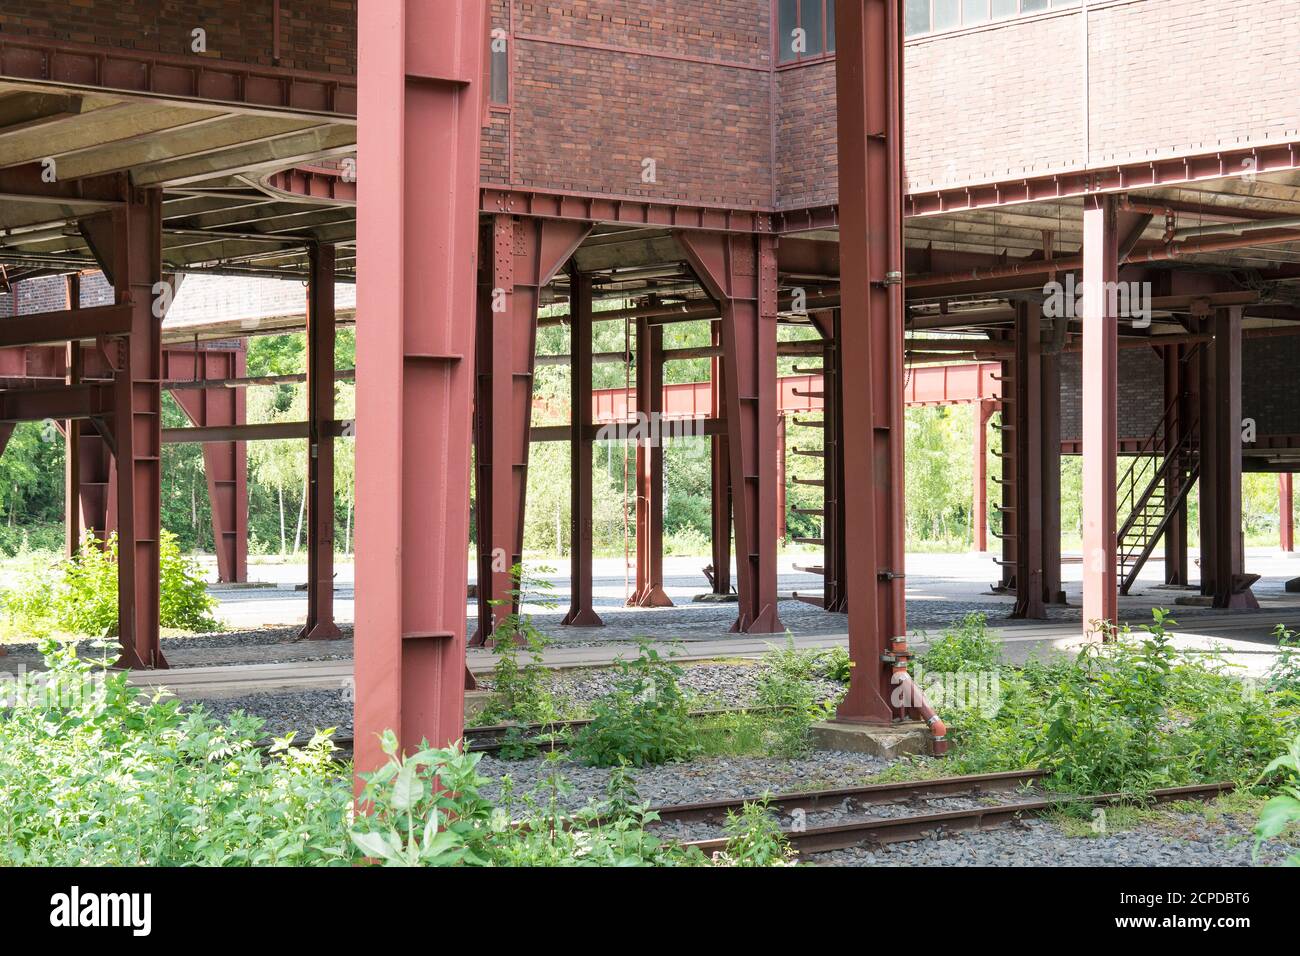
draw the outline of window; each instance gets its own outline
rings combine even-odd
[[[835,0],[778,0],[778,62],[783,63],[818,57],[835,51]]]
[[[1077,7],[1081,0],[905,0],[905,31],[908,36],[944,31],[1057,8]]]

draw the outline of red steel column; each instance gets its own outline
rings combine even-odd
[[[786,420],[784,414],[778,412],[777,419],[777,434],[776,487],[777,505],[776,509],[777,519],[777,536],[778,542],[783,541],[787,534],[787,467],[786,463],[787,449],[787,437]]]
[[[334,620],[333,602],[335,501],[334,484],[335,349],[336,345],[335,307],[335,249],[333,245],[313,243],[309,248],[309,264],[307,334],[307,385],[309,429],[308,452],[308,613],[300,638],[315,640],[338,639],[341,633]]]
[[[1278,474],[1279,490],[1279,523],[1280,549],[1285,552],[1294,552],[1293,489],[1293,479],[1291,473],[1287,472]]]
[[[593,440],[592,429],[593,407],[592,384],[592,282],[590,275],[581,274],[573,263],[570,270],[571,433],[570,437],[571,485],[571,605],[561,624],[580,627],[600,627],[604,623],[593,609]]]
[[[474,0],[409,0],[401,5],[365,1],[358,17],[358,307],[367,320],[357,327],[357,517],[355,699],[356,772],[374,771],[385,762],[378,735],[392,729],[406,750],[424,741],[445,747],[460,737],[463,728],[469,489],[473,370],[477,206],[483,64],[487,26],[486,5]]]
[[[1020,302],[1016,304],[1014,389],[1016,417],[1011,437],[1016,445],[1014,498],[1015,518],[1016,600],[1010,617],[1022,619],[1042,619],[1046,617],[1043,601],[1043,497],[1042,412],[1041,307],[1038,303]]]
[[[732,498],[729,474],[730,466],[726,433],[725,429],[711,438],[712,546],[713,593],[727,595],[731,589],[731,520]],[[711,359],[711,417],[722,422],[725,416],[725,372],[723,359],[718,356]],[[721,347],[721,324],[714,321],[711,325],[711,344],[717,348]]]
[[[1167,437],[1167,447],[1176,447],[1181,441],[1185,429],[1191,427],[1191,405],[1187,379],[1187,349],[1183,346],[1167,346],[1162,351],[1164,379],[1164,407],[1174,406],[1176,412]],[[1185,501],[1178,507],[1164,534],[1165,572],[1165,583],[1169,585],[1185,586],[1189,583],[1188,568],[1188,537],[1187,506]],[[1171,471],[1165,491],[1167,501],[1173,501],[1185,478],[1185,471],[1181,466]]]
[[[663,326],[650,324],[645,316],[637,320],[636,345],[636,422],[633,433],[638,436],[636,447],[636,590],[628,601],[628,606],[651,607],[668,607],[674,605],[663,589],[664,445],[666,429],[663,419]]]
[[[895,641],[905,638],[903,424],[903,238],[902,5],[900,0],[849,0],[836,7],[839,195],[842,317],[840,345],[844,427],[843,463],[846,493],[841,497],[845,514],[850,657],[859,665],[852,669],[849,690],[837,710],[838,721],[887,723],[904,709],[892,705],[892,664],[884,659]]]
[[[765,235],[753,237],[734,234],[680,232],[675,234],[696,274],[721,308],[726,412],[737,557],[738,618],[731,630],[750,633],[771,633],[785,630],[779,619],[776,583],[776,499],[775,476],[777,396],[776,356],[778,295],[775,238]]]
[[[972,505],[974,550],[979,553],[986,553],[988,548],[987,495],[987,458],[988,454],[987,425],[993,411],[993,403],[981,401],[972,404],[974,437],[972,469],[973,473]]]
[[[522,560],[538,305],[541,292],[590,232],[589,223],[514,217],[505,213],[492,216],[489,249],[482,264],[477,312],[476,481],[479,625],[471,644],[484,645],[499,622],[516,608],[511,568]]]
[[[126,340],[119,340],[114,379],[114,438],[117,479],[119,636],[123,666],[159,668],[168,667],[159,644],[159,548],[161,492],[161,323],[154,313],[156,287],[161,283],[161,190],[127,188],[127,206],[113,214],[113,278],[118,302],[132,305],[132,331]]]
[[[1116,457],[1117,453],[1117,317],[1113,312],[1113,297],[1107,293],[1118,278],[1118,220],[1115,196],[1086,197],[1084,211],[1084,276],[1082,386],[1083,418],[1083,627],[1085,635],[1094,633],[1098,623],[1117,623],[1118,578],[1117,573]]]
[[[1241,339],[1242,307],[1217,308],[1210,321],[1214,339],[1201,363],[1202,391],[1201,495],[1201,594],[1212,596],[1215,608],[1253,609],[1259,606],[1250,587],[1256,577],[1245,575],[1241,512]]]
[[[203,446],[204,466],[212,518],[214,546],[218,564],[218,579],[223,582],[247,582],[247,536],[248,492],[245,442],[205,442]],[[181,379],[220,379],[242,377],[246,374],[246,352],[241,343],[241,348],[179,349],[170,348],[163,351],[164,379],[169,382]],[[212,388],[203,390],[175,389],[170,393],[191,422],[197,426],[234,425],[246,423],[246,391],[240,388]]]
[[[1040,522],[1042,577],[1042,600],[1048,604],[1066,604],[1066,599],[1061,583],[1061,457],[1060,412],[1061,397],[1060,352],[1047,346],[1048,336],[1044,329],[1044,345],[1040,358],[1039,418],[1041,431],[1039,465],[1042,512]]]
[[[843,461],[844,433],[841,347],[842,333],[841,310],[833,310],[823,349],[823,420],[824,424],[823,495],[823,569],[824,573],[823,606],[827,612],[847,613],[847,595],[845,572],[847,562],[843,504],[845,493]]]
[[[72,557],[79,550],[83,527],[80,500],[81,450],[81,420],[71,419],[64,422],[65,459],[65,556]],[[66,347],[66,384],[75,385],[81,383],[84,367],[80,342],[67,342]],[[80,276],[76,273],[66,276],[66,295],[67,309],[80,308]]]

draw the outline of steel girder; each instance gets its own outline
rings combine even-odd
[[[473,367],[475,284],[479,149],[487,8],[474,0],[409,0],[402,4],[364,3],[358,21],[359,140],[358,309],[371,319],[358,325],[357,456],[357,580],[355,674],[356,771],[373,771],[385,762],[380,735],[391,730],[405,750],[420,745],[449,746],[463,730],[465,623]]]
[[[775,476],[777,397],[776,355],[778,294],[775,238],[766,235],[744,236],[716,233],[677,232],[676,237],[701,283],[720,306],[724,370],[725,412],[737,557],[738,618],[731,630],[752,633],[771,633],[783,630],[778,611],[776,581],[777,522]]]
[[[603,627],[603,622],[593,608],[592,560],[593,537],[592,344],[592,278],[577,271],[576,263],[570,263],[571,317],[570,350],[572,358],[570,391],[571,535],[571,601],[569,609],[561,623],[568,626],[587,627]]]
[[[478,628],[470,643],[484,646],[499,623],[519,606],[511,571],[522,559],[538,306],[541,292],[591,230],[591,223],[514,217],[504,214],[494,216],[484,225],[477,308],[475,429]]]
[[[663,590],[664,451],[663,402],[663,325],[650,325],[648,318],[640,317],[636,326],[636,425],[634,433],[639,435],[636,446],[636,589],[627,602],[629,606],[648,607],[671,607],[673,603]]]
[[[247,582],[248,499],[246,442],[229,441],[203,443],[204,469],[208,490],[219,579],[223,582]],[[242,349],[187,349],[169,348],[163,351],[165,381],[191,379],[218,380],[243,376],[246,370],[246,352]],[[241,425],[246,419],[246,392],[238,388],[175,389],[171,394],[193,425],[200,427]]]
[[[1084,268],[1082,389],[1083,489],[1083,628],[1085,635],[1095,633],[1100,625],[1117,623],[1118,588],[1116,463],[1117,417],[1117,362],[1118,322],[1112,308],[1115,298],[1106,293],[1117,280],[1119,265],[1119,229],[1117,199],[1112,194],[1085,198],[1083,257]]]
[[[308,250],[309,269],[307,323],[308,462],[308,610],[301,638],[313,640],[338,639],[341,633],[334,620],[333,587],[335,501],[334,490],[335,331],[334,277],[335,273],[335,248],[331,245],[313,243]]]
[[[710,418],[724,423],[724,429],[710,438],[711,480],[711,518],[712,594],[729,595],[731,591],[731,563],[732,493],[730,481],[730,463],[724,417],[725,413],[725,364],[720,354],[711,358]],[[718,323],[710,323],[711,346],[720,350],[722,346],[722,332]]]
[[[850,655],[855,662],[848,692],[838,708],[838,721],[886,723],[907,710],[892,694],[893,647],[905,639],[903,475],[903,151],[902,84],[903,21],[901,0],[851,0],[836,7],[839,201],[840,211],[841,337],[844,489],[843,502],[845,519]]]

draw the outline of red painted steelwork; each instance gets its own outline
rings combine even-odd
[[[570,404],[571,526],[571,605],[561,623],[568,626],[585,627],[601,627],[603,622],[593,609],[593,444],[590,432],[592,423],[592,278],[577,271],[575,262],[570,268],[571,308],[571,327],[570,350],[572,356]]]
[[[357,107],[356,83],[351,77],[272,67],[255,66],[222,59],[133,51],[93,44],[6,35],[0,38],[0,76],[150,94],[162,97],[218,101],[277,110],[299,110],[355,116]]]
[[[747,234],[771,232],[771,216],[764,211],[739,209],[723,206],[660,202],[632,196],[604,196],[558,191],[514,190],[485,185],[480,196],[480,208],[485,214],[504,214],[581,222],[652,226],[682,230],[698,230]]]
[[[726,595],[731,592],[731,522],[732,496],[730,482],[730,463],[725,428],[711,438],[711,519],[712,593]],[[725,374],[723,361],[720,354],[710,360],[711,370],[709,413],[714,420],[723,420],[725,413]],[[710,325],[711,344],[721,350],[721,330],[715,322]],[[671,403],[665,395],[665,408]]]
[[[334,620],[333,585],[335,503],[334,476],[335,347],[336,343],[334,287],[335,248],[327,244],[313,244],[308,248],[309,270],[307,315],[308,482],[308,611],[301,638],[312,640],[338,639],[340,631]]]
[[[378,735],[393,730],[404,749],[428,742],[443,747],[459,738],[463,727],[465,628],[474,329],[467,317],[474,313],[478,170],[486,5],[474,0],[408,0],[403,4],[364,2],[358,20],[358,90],[365,104],[359,129],[360,202],[358,208],[358,310],[370,318],[357,328],[357,533],[355,679],[356,772],[374,771],[385,761]]]
[[[752,633],[781,632],[776,590],[776,493],[774,477],[777,403],[776,349],[777,331],[777,273],[774,237],[750,237],[717,233],[679,232],[675,234],[699,280],[720,306],[726,416],[737,559],[738,619],[731,630]]]
[[[1279,539],[1280,549],[1285,552],[1294,552],[1293,480],[1291,472],[1284,472],[1278,474],[1279,494]]]
[[[229,441],[203,443],[204,467],[212,516],[214,545],[218,564],[218,579],[223,582],[247,582],[248,499],[246,442]],[[163,351],[164,379],[168,381],[241,377],[246,371],[246,352],[242,349],[192,349],[168,348]],[[193,425],[201,427],[242,425],[246,419],[244,389],[176,389],[171,394]]]
[[[843,497],[847,541],[845,579],[849,592],[849,653],[855,662],[848,691],[837,712],[838,721],[887,723],[904,711],[891,701],[894,641],[905,640],[903,488],[903,235],[902,4],[899,0],[844,0],[836,5],[838,142],[842,324],[841,337],[845,488],[853,491]]]
[[[1117,392],[1117,316],[1112,313],[1113,297],[1105,293],[1117,280],[1119,265],[1119,233],[1117,201],[1114,195],[1088,198],[1084,207],[1083,269],[1084,273],[1082,402],[1083,480],[1083,628],[1085,635],[1095,633],[1100,623],[1116,624],[1118,595],[1116,486]]]
[[[636,445],[636,586],[627,606],[650,607],[671,607],[673,603],[663,590],[664,439],[661,417],[663,410],[663,326],[651,324],[643,317],[636,322],[636,398],[638,439]]]
[[[974,436],[972,469],[973,473],[973,501],[972,505],[974,550],[979,553],[988,552],[987,490],[988,422],[996,406],[990,400],[971,404]]]
[[[488,242],[482,253],[477,311],[476,368],[476,527],[478,542],[478,629],[470,643],[483,646],[501,620],[517,608],[511,569],[522,561],[523,538],[538,308],[541,289],[547,285],[592,229],[589,223],[495,215],[485,229]]]

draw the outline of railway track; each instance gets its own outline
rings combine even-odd
[[[1116,793],[1085,796],[1047,795],[1030,788],[1046,774],[1042,771],[1018,771],[787,794],[769,797],[769,809],[782,820],[782,833],[801,857],[861,845],[877,845],[994,828],[1027,817],[1037,816],[1070,805],[1104,805],[1120,802],[1133,796]],[[700,825],[721,829],[729,813],[739,813],[746,801],[738,799],[654,808],[664,829],[679,829]],[[1209,799],[1233,789],[1229,782],[1153,790],[1144,796],[1157,803],[1191,799]],[[725,849],[728,840],[724,838],[677,839],[682,846],[694,847],[709,855]],[[955,800],[978,804],[954,809],[934,809],[935,804]],[[835,822],[816,825],[810,818],[821,813],[831,813]]]

